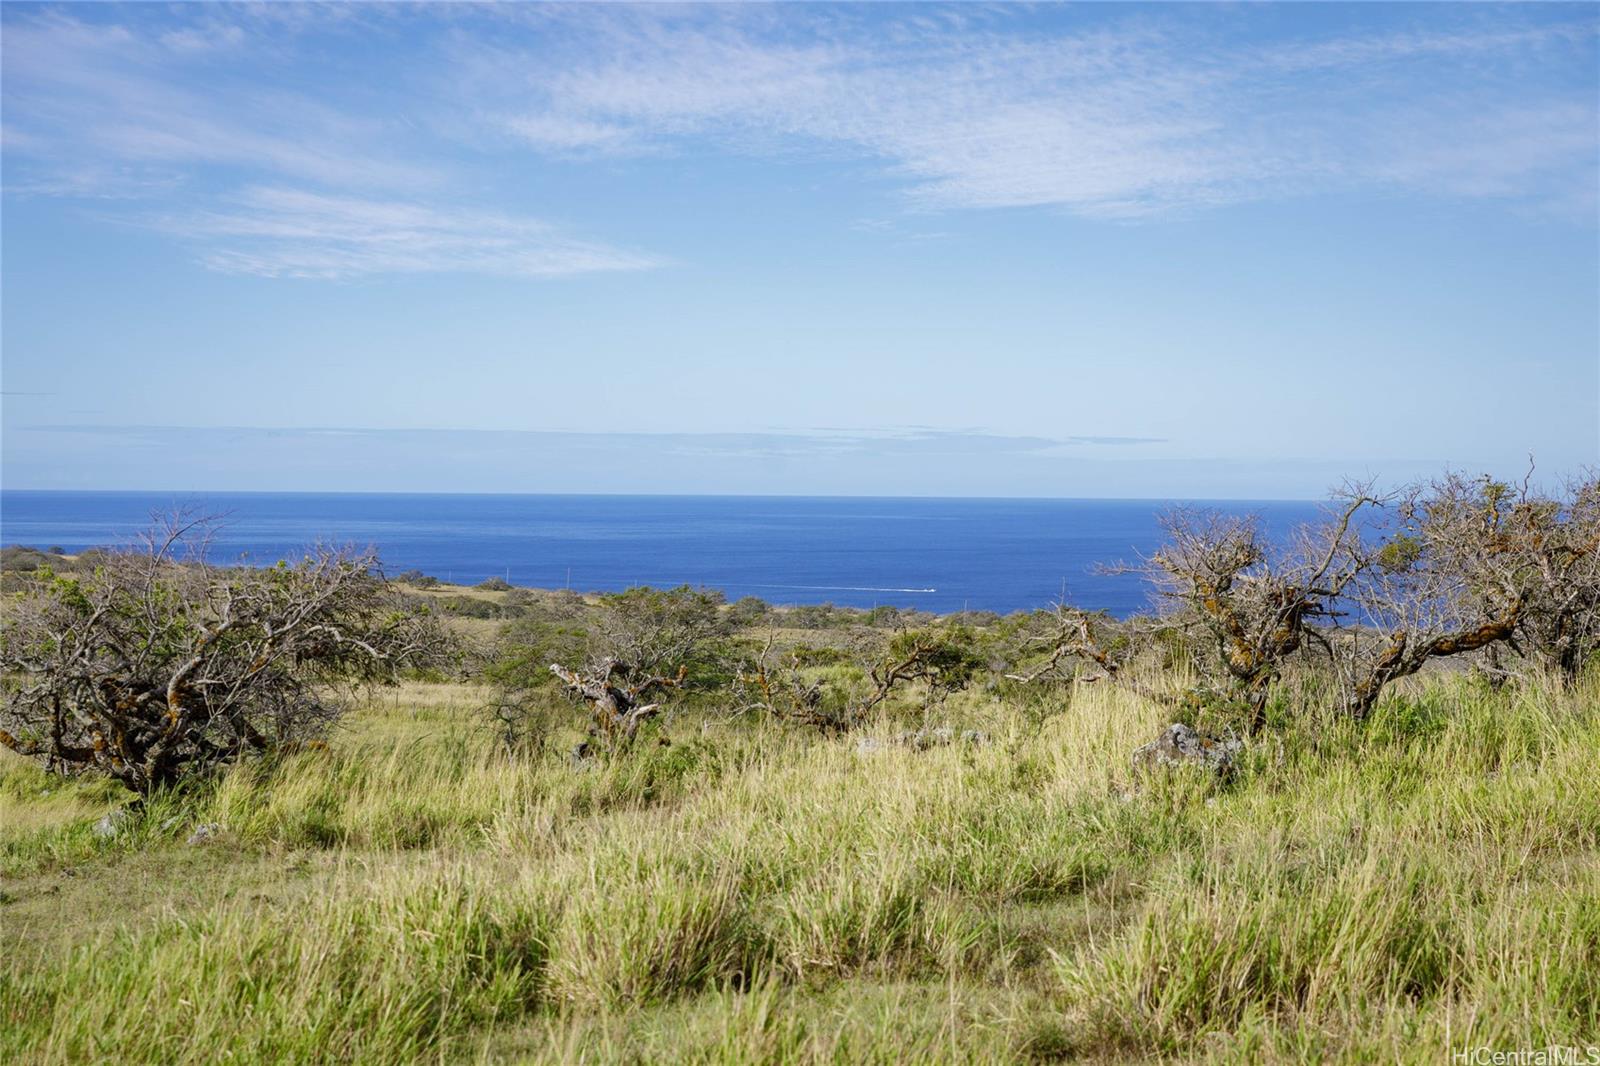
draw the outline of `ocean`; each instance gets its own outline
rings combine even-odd
[[[1096,564],[1135,559],[1159,545],[1158,514],[1170,504],[1161,501],[934,498],[98,492],[0,490],[0,543],[76,550],[128,544],[154,513],[185,505],[223,517],[212,558],[266,565],[319,542],[376,546],[390,575],[414,569],[454,583],[475,584],[495,575],[521,586],[607,591],[638,585],[701,585],[781,604],[891,605],[944,613],[964,609],[1010,612],[1049,606],[1064,595],[1077,606],[1126,616],[1149,605],[1148,591],[1137,577],[1097,574]],[[1190,505],[1258,515],[1269,535],[1278,536],[1320,514],[1314,501],[1186,501]]]

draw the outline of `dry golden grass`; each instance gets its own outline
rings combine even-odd
[[[414,684],[373,695],[327,749],[237,768],[210,786],[155,800],[116,840],[97,840],[88,827],[109,796],[86,781],[62,786],[12,762],[0,764],[0,797],[19,816],[0,823],[0,1061],[407,1061],[413,1059],[552,1062],[981,1062],[1049,1060],[1442,1061],[1451,1049],[1595,1043],[1600,1027],[1600,780],[1594,772],[1597,688],[1492,692],[1465,678],[1438,677],[1389,702],[1365,730],[1304,716],[1252,745],[1231,784],[1200,773],[1135,778],[1126,755],[1165,724],[1163,712],[1116,689],[1085,686],[1032,706],[975,691],[947,702],[936,720],[989,732],[989,745],[870,751],[763,723],[681,715],[665,726],[673,742],[576,768],[560,754],[508,756],[473,716],[482,694],[471,686]],[[190,849],[182,841],[201,822],[223,827],[216,842]]]

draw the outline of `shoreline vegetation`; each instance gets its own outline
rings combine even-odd
[[[1594,566],[1594,484],[1557,507],[1492,483],[1439,482],[1411,500],[1410,522],[1363,541],[1339,515],[1289,544],[1266,544],[1240,523],[1174,515],[1165,547],[1140,570],[1165,605],[1150,617],[1122,620],[1074,609],[952,616],[770,605],[686,587],[597,595],[370,577],[372,559],[334,554],[257,572],[210,568],[197,556],[65,557],[6,548],[6,714],[0,754],[0,1061],[13,1062],[413,1061],[490,1062],[1431,1062],[1470,1049],[1587,1048],[1600,1040],[1600,678],[1595,627]],[[1336,614],[1364,602],[1368,625]],[[1540,563],[1568,565],[1547,588]],[[1573,670],[1559,640],[1578,633]],[[70,699],[77,718],[48,717]]]

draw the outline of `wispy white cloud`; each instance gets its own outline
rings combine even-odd
[[[452,165],[406,136],[405,106],[374,115],[278,86],[257,72],[238,75],[230,64],[258,62],[297,34],[346,17],[335,11],[310,11],[291,21],[246,6],[177,26],[91,22],[52,12],[9,20],[6,28],[7,192],[101,200],[171,200],[183,193],[184,207],[144,209],[125,217],[195,244],[204,263],[217,270],[274,277],[341,278],[373,274],[465,272],[530,277],[648,268],[660,259],[568,235],[516,212],[470,209],[446,189]]]
[[[221,271],[279,277],[339,279],[362,275],[462,272],[525,277],[544,277],[603,271],[638,270],[660,265],[654,257],[564,236],[538,221],[498,213],[441,208],[415,203],[329,195],[279,187],[255,187],[233,198],[227,207],[153,218],[151,224],[198,244],[204,262]]]
[[[1167,443],[1163,438],[1108,436],[1039,437],[996,433],[981,429],[941,430],[912,427],[789,430],[761,432],[605,432],[546,430],[386,429],[343,427],[264,428],[258,427],[189,427],[150,425],[27,424],[16,427],[18,432],[119,439],[130,443],[285,438],[313,439],[332,436],[386,442],[470,444],[520,455],[560,452],[615,452],[622,455],[648,453],[681,456],[847,457],[854,456],[981,456],[997,454],[1059,456],[1083,453],[1084,449],[1110,448],[1139,450],[1137,446]]]
[[[1550,192],[1594,190],[1593,172],[1566,164],[1600,152],[1600,125],[1594,108],[1571,100],[1534,103],[1507,102],[1491,108],[1459,107],[1444,119],[1452,130],[1471,130],[1471,134],[1448,140],[1417,134],[1441,115],[1400,110],[1394,123],[1381,131],[1370,169],[1374,176],[1409,185],[1434,188],[1450,194],[1469,197],[1514,197],[1528,188],[1528,182],[1551,177]]]
[[[120,164],[105,165],[87,162],[68,166],[58,166],[31,172],[22,177],[9,177],[5,184],[7,193],[25,196],[67,197],[86,200],[133,201],[178,190],[184,183],[183,175],[178,171],[166,168]]]
[[[14,419],[5,426],[4,474],[8,488],[151,489],[154,470],[166,485],[194,490],[629,493],[747,493],[924,495],[1153,497],[1160,499],[1316,499],[1350,469],[1349,459],[1173,458],[1145,448],[1055,447],[1053,440],[972,432],[928,440],[902,440],[893,433],[867,434],[844,444],[805,432],[758,434],[674,433],[651,434],[313,428],[106,426],[19,423]],[[1376,470],[1394,481],[1437,472],[1437,457],[1387,456]]]
[[[556,152],[604,152],[627,148],[638,150],[631,132],[627,128],[575,117],[544,114],[511,115],[502,119],[505,128],[517,137],[538,148]]]
[[[940,211],[1046,207],[1094,218],[1143,218],[1237,202],[1350,190],[1498,199],[1593,221],[1597,180],[1597,116],[1592,71],[1598,19],[1584,13],[1548,18],[1441,8],[1404,29],[1333,34],[1299,30],[1233,31],[1244,23],[1179,8],[1056,19],[1014,7],[630,7],[289,5],[97,10],[94,16],[34,8],[7,11],[4,42],[8,191],[90,198],[186,198],[182,210],[144,212],[165,230],[200,243],[211,266],[266,275],[343,277],[361,273],[466,270],[531,276],[645,267],[653,257],[560,235],[515,209],[488,211],[458,205],[505,202],[552,157],[610,163],[622,156],[719,148],[783,161],[820,156],[869,162],[915,208]],[[1534,76],[1565,61],[1566,76]],[[371,67],[339,69],[352,56]]]
[[[176,52],[189,53],[210,52],[234,48],[245,42],[246,34],[243,28],[234,24],[214,24],[206,26],[185,27],[161,33],[158,39],[166,47]]]
[[[529,86],[525,109],[504,121],[509,129],[602,130],[608,151],[656,149],[687,137],[709,137],[746,151],[793,150],[794,139],[866,153],[905,179],[913,202],[936,208],[1062,207],[1082,215],[1124,217],[1337,187],[1398,185],[1436,195],[1565,198],[1575,186],[1594,185],[1596,153],[1594,87],[1541,88],[1527,83],[1526,68],[1552,55],[1595,47],[1594,20],[1518,28],[1490,24],[1327,39],[1244,43],[1217,37],[1190,19],[1172,30],[1143,18],[1092,31],[1033,32],[1000,26],[958,31],[917,17],[867,31],[819,18],[772,27],[770,13],[747,21],[631,11],[584,16],[564,64],[540,50],[477,54],[477,81]]]
[[[220,63],[214,53],[223,44],[236,44],[243,31],[236,25],[163,30],[86,22],[53,12],[34,19],[8,19],[5,36],[7,118],[28,138],[25,149],[37,175],[64,171],[116,173],[117,165],[181,167],[216,166],[334,185],[396,188],[438,184],[440,167],[387,146],[384,119],[357,116],[303,93],[273,88],[271,81],[243,81],[225,66],[209,66],[201,85],[190,84],[184,62]]]

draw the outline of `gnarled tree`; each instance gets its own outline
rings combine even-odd
[[[1511,640],[1514,649],[1541,663],[1565,683],[1573,683],[1587,660],[1600,648],[1600,477],[1592,472],[1568,482],[1560,496],[1544,496],[1530,493],[1525,484],[1501,526],[1509,547],[1522,555],[1526,564],[1520,574],[1528,595]]]
[[[740,697],[739,712],[758,710],[773,719],[809,726],[826,733],[844,732],[853,725],[853,710],[823,681],[806,678],[798,653],[794,648],[779,650],[775,633],[769,633],[759,653],[742,666],[735,676],[734,691]]]
[[[610,748],[624,747],[632,741],[643,723],[656,715],[662,704],[658,701],[646,702],[651,695],[680,687],[686,679],[687,670],[682,666],[675,675],[654,675],[639,672],[636,668],[615,658],[607,657],[589,666],[582,672],[551,663],[550,670],[564,682],[568,690],[588,704],[592,715],[591,734]]]
[[[716,640],[729,634],[732,621],[721,592],[684,585],[666,590],[642,586],[602,596],[591,621],[588,656],[591,665],[610,658],[639,674],[675,672],[679,667],[687,667],[692,674],[697,658]]]
[[[791,651],[786,662],[774,652],[775,640],[769,637],[761,653],[741,670],[736,681],[737,690],[747,697],[746,709],[761,709],[774,718],[809,726],[828,733],[842,733],[862,724],[899,689],[916,682],[926,685],[930,696],[936,699],[966,686],[983,664],[977,653],[973,631],[959,624],[899,630],[865,667],[867,689],[806,679],[798,655]]]
[[[141,549],[110,553],[90,575],[46,576],[9,604],[0,638],[0,669],[5,677],[0,716],[0,744],[63,772],[97,769],[141,794],[174,783],[188,774],[243,755],[316,735],[339,714],[329,684],[393,679],[406,666],[438,664],[453,646],[447,634],[428,614],[404,607],[379,576],[373,554],[327,549],[268,569],[218,568],[205,558],[209,521],[174,518],[147,535]]]
[[[1382,502],[1361,484],[1342,491],[1342,501],[1326,522],[1298,530],[1284,542],[1274,543],[1263,536],[1255,518],[1179,509],[1162,517],[1165,543],[1136,570],[1152,581],[1163,604],[1159,626],[1202,635],[1211,653],[1198,658],[1208,684],[1245,709],[1247,728],[1254,733],[1263,726],[1269,690],[1287,658],[1324,638],[1313,622],[1332,617],[1337,601],[1367,565],[1357,548],[1362,513]]]
[[[721,593],[684,586],[667,590],[639,587],[603,597],[591,623],[585,664],[577,669],[553,662],[548,669],[563,682],[567,693],[587,703],[591,714],[590,735],[607,748],[620,748],[632,742],[642,724],[659,714],[666,694],[684,687],[696,670],[706,667],[703,655],[712,642],[728,634],[730,623]]]
[[[983,664],[976,651],[974,634],[966,627],[957,624],[898,631],[892,638],[881,659],[870,667],[868,675],[872,688],[858,706],[858,715],[865,715],[887,700],[896,687],[907,683],[924,682],[932,696],[938,698],[965,687]]]
[[[1024,684],[1043,682],[1097,681],[1122,677],[1127,655],[1133,644],[1127,639],[1129,626],[1119,625],[1104,611],[1090,613],[1062,602],[1048,612],[1036,612],[1029,618],[1043,622],[1043,631],[1029,638],[1018,657],[1029,664],[1004,675],[1006,679]],[[1083,661],[1094,665],[1100,673],[1082,674],[1079,668]]]
[[[1356,621],[1330,645],[1346,686],[1345,710],[1356,719],[1367,718],[1387,684],[1420,671],[1430,660],[1476,651],[1509,641],[1525,619],[1532,596],[1535,563],[1518,525],[1519,493],[1487,477],[1471,480],[1452,474],[1434,482],[1410,486],[1402,492],[1388,522],[1346,548],[1358,575],[1344,592]]]

